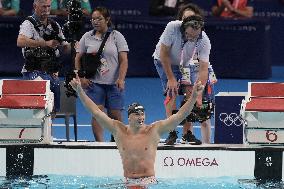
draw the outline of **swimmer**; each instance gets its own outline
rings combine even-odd
[[[104,128],[109,130],[113,134],[122,162],[126,184],[133,184],[138,186],[152,184],[156,183],[154,166],[157,149],[161,136],[166,133],[176,128],[180,123],[183,120],[189,115],[196,101],[198,95],[202,94],[204,87],[200,81],[195,84],[193,88],[191,97],[188,100],[180,109],[177,113],[164,120],[157,121],[148,125],[145,124],[145,109],[140,103],[132,103],[128,109],[128,120],[129,124],[127,125],[117,120],[112,119],[103,112],[98,107],[85,93],[81,86],[79,77],[78,76],[69,83],[77,93],[84,106],[91,112],[94,117]]]

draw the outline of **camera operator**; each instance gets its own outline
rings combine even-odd
[[[60,90],[58,74],[59,68],[59,51],[58,47],[63,46],[66,50],[70,49],[68,43],[63,41],[64,37],[60,27],[58,23],[48,18],[50,12],[51,0],[34,0],[33,5],[34,10],[34,14],[30,16],[21,24],[19,33],[17,41],[17,46],[22,48],[23,55],[25,60],[25,64],[22,70],[23,79],[30,80],[41,79],[46,80],[50,80],[50,86],[51,90],[54,94],[54,112],[59,111],[60,105]]]
[[[205,85],[207,85],[208,77],[212,79],[212,83],[217,81],[211,76],[214,73],[210,64],[209,63],[209,58],[211,47],[210,41],[204,30],[204,20],[202,10],[194,4],[187,4],[179,10],[178,16],[178,20],[169,22],[160,38],[153,55],[154,57],[154,63],[161,80],[164,94],[166,97],[164,102],[167,118],[176,112],[176,100],[179,95],[188,98],[190,95],[192,89],[192,85],[197,81],[201,81]],[[183,127],[181,143],[187,143],[197,145],[201,144],[201,141],[193,135],[193,127],[192,122],[196,122],[188,119],[181,123]],[[210,121],[206,115],[206,119],[201,122],[202,143],[210,143],[211,130]],[[205,97],[210,97],[206,94],[198,96],[196,106],[197,109],[206,111],[211,114],[211,111],[203,108]],[[178,137],[176,130],[170,132],[168,137],[166,140],[166,144],[173,145]],[[204,92],[208,92],[208,85],[207,88]]]

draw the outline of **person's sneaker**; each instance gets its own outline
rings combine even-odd
[[[165,141],[165,145],[174,145],[174,144],[176,141],[178,137],[177,134],[178,132],[174,130],[175,131],[171,131],[169,134],[169,135]]]
[[[182,136],[182,137],[180,141],[181,144],[186,144],[187,141],[186,136],[188,135],[185,134],[183,135]]]
[[[115,142],[114,136],[112,135],[111,134],[111,138],[110,142]]]
[[[195,145],[201,145],[202,143],[201,141],[196,138],[190,130],[189,129],[185,135],[184,134],[181,141],[184,141],[182,140],[186,141],[190,144]],[[182,143],[184,144],[187,142]]]

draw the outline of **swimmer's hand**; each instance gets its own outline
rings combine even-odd
[[[81,90],[82,90],[80,79],[77,73],[76,74],[76,78],[73,78],[69,83],[72,87],[77,93]]]
[[[197,95],[195,96],[200,95],[201,95],[204,89],[204,85],[202,85],[201,81],[197,81],[194,86],[193,89],[193,95]]]

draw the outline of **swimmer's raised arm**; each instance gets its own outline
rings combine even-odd
[[[202,85],[201,81],[200,81],[196,83],[193,88],[192,94],[188,101],[181,107],[177,113],[172,115],[166,119],[155,123],[157,125],[158,133],[161,135],[165,133],[173,130],[190,114],[193,108],[196,101],[198,95],[202,94],[202,93],[204,89],[204,85]]]
[[[77,74],[75,79],[74,77],[69,83],[72,87],[77,93],[79,97],[83,104],[86,108],[92,115],[101,126],[107,129],[112,133],[115,133],[116,131],[115,122],[117,122],[117,121],[112,119],[109,117],[102,111],[100,109],[86,94],[83,89],[82,89],[80,80]]]

